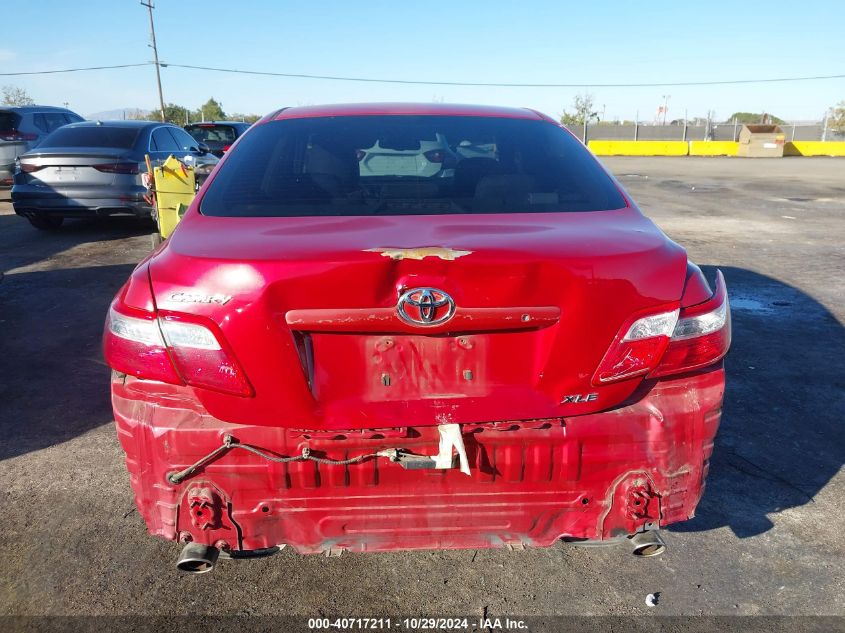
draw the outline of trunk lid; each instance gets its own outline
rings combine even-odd
[[[599,387],[591,385],[592,375],[624,320],[636,312],[679,302],[685,277],[687,255],[634,208],[601,212],[381,217],[223,218],[190,213],[149,266],[157,308],[203,315],[217,322],[256,391],[255,398],[241,398],[197,389],[197,395],[213,415],[224,420],[313,429],[352,429],[548,418],[582,414],[610,408],[628,398],[642,379],[637,378]],[[416,288],[432,288],[454,299],[455,317],[429,328],[405,321],[396,314],[399,296]]]
[[[91,148],[70,147],[66,148],[53,148],[41,151],[35,151],[19,157],[25,182],[30,185],[49,187],[88,186],[109,186],[115,183],[117,174],[109,171],[99,171],[95,166],[109,166],[124,162],[134,162],[127,159],[128,150],[119,148]],[[27,173],[27,168],[36,170]]]

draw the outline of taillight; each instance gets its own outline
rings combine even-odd
[[[709,366],[724,357],[728,350],[731,338],[729,305],[723,274],[719,271],[717,276],[715,293],[706,301],[693,306],[641,317],[623,326],[599,366],[592,383],[599,385],[648,374],[649,378],[664,376]]]
[[[5,141],[20,142],[37,140],[37,134],[22,133],[15,129],[8,129],[6,130],[0,130],[0,140]]]
[[[594,384],[604,384],[646,374],[654,368],[665,350],[678,319],[679,311],[676,309],[639,318],[623,327],[606,353],[593,379]]]
[[[109,312],[104,335],[104,354],[107,364],[117,371],[143,379],[155,380],[171,384],[188,385],[241,396],[252,396],[253,390],[215,323],[202,317],[166,312],[155,312],[127,306],[123,301],[129,292],[124,292],[113,302]]]
[[[682,309],[669,344],[657,368],[651,373],[650,377],[665,376],[708,366],[722,359],[728,352],[731,341],[731,324],[729,303],[723,275],[718,270],[716,281],[716,290],[711,298],[702,303]]]
[[[42,170],[47,166],[41,165],[37,165],[29,163],[20,163],[20,168],[23,173],[33,173]]]
[[[203,324],[198,322],[199,317],[169,313],[160,316],[159,321],[164,338],[179,373],[189,385],[250,397],[254,393],[230,350],[224,346],[222,335],[217,335],[213,330],[218,329],[210,322]]]
[[[225,153],[226,152],[231,148],[231,144],[227,144],[223,146],[222,151],[223,152]]]
[[[94,169],[104,173],[127,174],[133,175],[141,173],[139,163],[108,163],[93,165]]]
[[[119,299],[112,304],[109,313],[104,338],[104,355],[108,365],[117,371],[140,378],[160,381],[173,384],[183,384],[171,361],[154,314],[122,306],[118,309]]]

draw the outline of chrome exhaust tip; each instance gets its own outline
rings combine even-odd
[[[657,530],[649,530],[633,535],[630,539],[632,547],[632,552],[634,556],[643,557],[648,557],[657,556],[664,553],[667,548],[666,544],[660,536]]]
[[[177,560],[176,566],[178,570],[186,573],[197,574],[207,573],[213,570],[221,551],[216,547],[192,542],[185,545],[180,554]]]

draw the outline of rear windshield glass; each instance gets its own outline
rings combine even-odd
[[[230,144],[234,142],[237,136],[236,130],[233,126],[225,125],[203,125],[199,125],[186,127],[186,131],[196,140],[207,144],[213,143],[226,144]]]
[[[60,128],[46,137],[44,141],[39,145],[39,149],[62,147],[96,147],[129,149],[133,147],[140,132],[140,128],[126,127],[112,127],[104,125],[96,126],[72,127]]]
[[[7,111],[0,111],[0,130],[11,130],[16,129],[20,121],[20,117],[16,113]]]
[[[627,206],[621,194],[588,151],[566,131],[549,122],[524,119],[394,115],[388,116],[333,117],[278,120],[257,126],[240,141],[218,172],[201,202],[201,213],[216,216],[300,216],[411,215],[585,211],[617,209]]]

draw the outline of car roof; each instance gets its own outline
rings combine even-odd
[[[544,120],[551,120],[546,116],[527,108],[516,108],[496,106],[434,103],[355,103],[351,104],[317,105],[285,108],[267,118],[274,120],[300,118],[343,116],[392,115],[464,116],[471,116]]]
[[[222,125],[244,125],[249,126],[249,123],[240,121],[221,120],[219,121],[209,121],[191,122],[184,127],[197,126]]]
[[[73,112],[68,109],[63,107],[43,105],[30,105],[22,106],[0,105],[0,110],[7,111],[14,111],[24,113],[36,111],[44,111]]]
[[[71,127],[75,128],[82,127],[97,127],[101,126],[135,128],[143,128],[164,126],[179,127],[171,123],[158,121],[136,120],[89,120],[70,124],[64,127]]]

